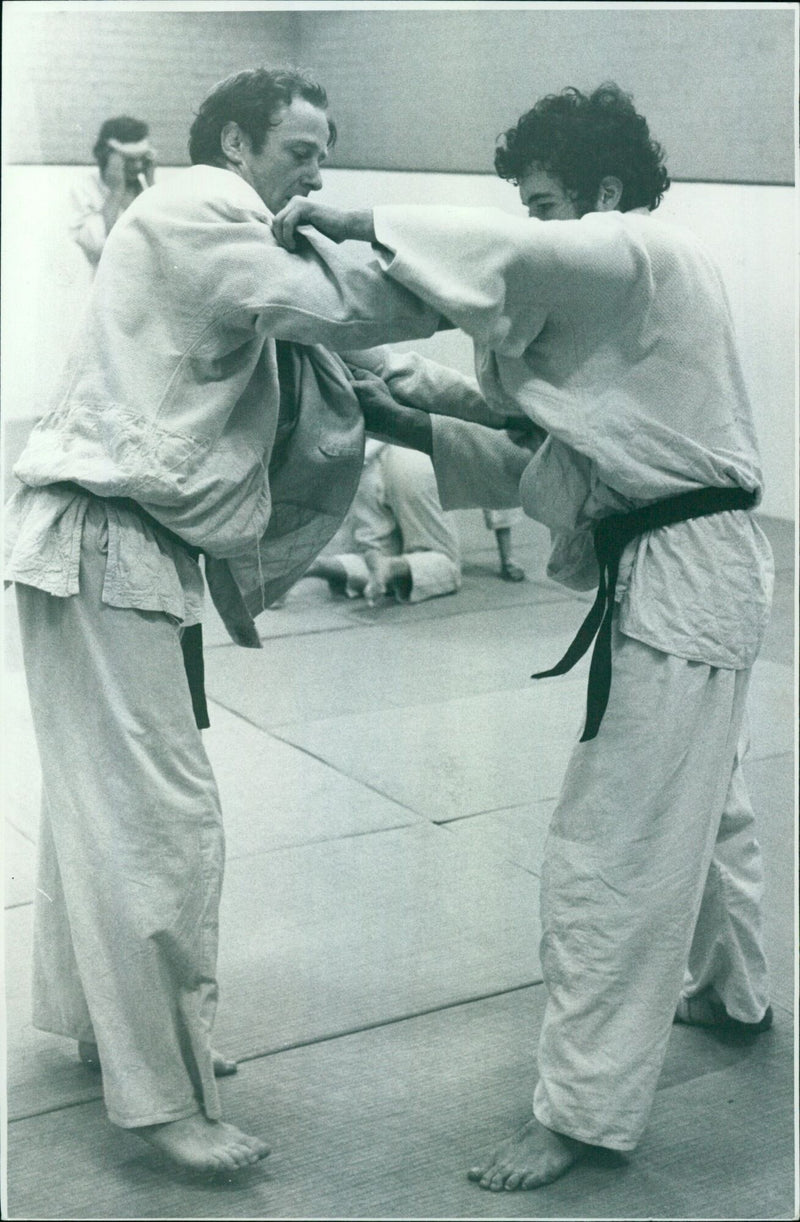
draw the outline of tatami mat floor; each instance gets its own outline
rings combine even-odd
[[[220,970],[219,1045],[243,1061],[237,1076],[220,1084],[226,1115],[269,1140],[273,1156],[232,1184],[177,1177],[131,1136],[105,1122],[97,1080],[78,1063],[70,1043],[33,1031],[29,1013],[30,939],[38,793],[38,774],[10,595],[6,594],[6,920],[8,1060],[8,1209],[10,1218],[695,1218],[790,1218],[794,1212],[794,857],[793,532],[788,524],[765,519],[779,567],[775,617],[752,684],[752,750],[747,766],[768,871],[767,938],[774,974],[775,1029],[744,1046],[696,1030],[674,1029],[646,1139],[632,1156],[602,1156],[536,1194],[483,1194],[464,1175],[476,1155],[529,1113],[543,994],[538,958],[538,876],[545,831],[584,701],[585,670],[540,686],[529,682],[530,672],[558,656],[586,605],[543,579],[544,535],[526,522],[515,537],[530,580],[513,586],[498,581],[492,540],[477,513],[457,515],[466,557],[463,591],[418,607],[369,607],[332,598],[322,582],[301,581],[283,608],[261,616],[262,652],[237,650],[209,617],[207,667],[212,724],[206,739],[222,792],[228,840]]]

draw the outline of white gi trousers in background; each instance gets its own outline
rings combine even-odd
[[[623,1151],[636,1146],[652,1106],[679,995],[713,985],[732,1018],[758,1023],[768,1005],[768,981],[761,934],[761,858],[740,765],[739,749],[750,670],[719,669],[664,653],[621,634],[614,625],[611,697],[596,739],[575,746],[548,835],[542,873],[542,961],[547,1000],[540,1037],[534,1111],[541,1124],[582,1141]]]
[[[34,936],[34,1025],[41,1029],[98,1045],[108,1119],[126,1128],[182,1119],[202,1109],[212,1120],[221,1114],[209,1045],[217,997],[216,968],[218,917],[224,850],[218,791],[193,714],[176,621],[165,614],[110,606],[101,601],[106,561],[106,517],[101,502],[89,502],[82,537],[79,595],[59,598],[31,586],[16,584],[26,673],[42,769],[43,794]]]
[[[370,574],[363,553],[374,549],[387,556],[404,556],[411,574],[411,590],[406,601],[413,603],[457,591],[461,584],[460,546],[456,531],[442,509],[431,459],[426,455],[414,450],[368,441],[368,455],[357,493],[346,518],[343,532],[334,542],[334,546],[351,544],[356,550],[335,554],[347,573],[347,592],[352,596],[361,591]]]

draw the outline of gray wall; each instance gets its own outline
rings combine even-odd
[[[196,108],[215,83],[233,72],[262,63],[298,62],[296,18],[290,13],[222,12],[149,12],[113,11],[42,12],[35,3],[4,6],[4,145],[6,162],[34,164],[91,164],[91,150],[102,121],[124,112],[148,121],[161,165],[187,165],[187,134]]]
[[[794,170],[794,12],[767,9],[694,11],[673,7],[625,11],[600,9],[593,10],[519,11],[347,12],[306,14],[300,27],[303,60],[324,74],[342,134],[336,164],[364,168],[490,171],[495,137],[543,95],[571,84],[587,90],[610,78],[633,94],[654,135],[667,147],[669,171],[677,178],[711,181],[792,183]]]
[[[238,11],[233,7],[216,12],[79,11],[45,12],[32,3],[4,6],[6,161],[21,163],[78,164],[89,162],[96,130],[103,119],[122,110],[149,119],[162,164],[186,164],[186,135],[193,111],[212,84],[230,72],[261,63],[292,60],[312,67],[326,84],[341,133],[334,162],[341,167],[491,172],[494,139],[542,94],[572,84],[587,89],[610,77],[633,93],[655,136],[666,146],[672,176],[697,181],[788,183],[794,180],[794,8],[685,9],[681,8],[523,10],[483,9],[444,10]]]

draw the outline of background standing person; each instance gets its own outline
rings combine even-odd
[[[515,183],[531,220],[521,221],[494,210],[394,206],[347,213],[294,200],[275,221],[275,233],[292,249],[298,223],[312,223],[334,238],[375,242],[389,278],[408,287],[473,337],[479,382],[490,407],[519,410],[548,435],[532,457],[505,434],[433,416],[420,447],[432,455],[442,503],[448,509],[507,503],[511,496],[554,534],[548,574],[575,589],[599,588],[596,604],[562,663],[537,677],[566,672],[599,633],[591,668],[584,731],[572,754],[544,849],[541,895],[541,960],[547,999],[539,1041],[532,1118],[469,1174],[490,1191],[534,1188],[557,1179],[594,1147],[633,1150],[647,1123],[673,1020],[753,1036],[773,1023],[762,934],[762,864],[742,768],[746,692],[769,616],[773,573],[770,545],[751,511],[762,497],[762,479],[752,416],[721,276],[708,251],[690,234],[650,217],[669,184],[662,151],[629,97],[609,83],[586,95],[573,88],[541,99],[502,139],[495,158],[499,176]],[[368,426],[397,441],[424,433],[420,415],[377,403]]]
[[[149,126],[141,120],[124,115],[108,119],[101,126],[93,151],[98,167],[72,189],[70,235],[83,251],[93,268],[97,265],[108,235],[122,214],[144,189],[155,182],[156,154],[149,140]]]
[[[500,563],[500,575],[503,580],[514,582],[520,582],[525,580],[525,573],[521,566],[513,559],[512,546],[512,527],[521,520],[522,516],[520,509],[504,510],[483,509],[483,515],[486,528],[494,532]]]

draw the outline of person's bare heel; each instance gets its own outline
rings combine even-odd
[[[97,1045],[88,1041],[79,1041],[78,1046],[79,1058],[84,1065],[93,1072],[103,1072]],[[236,1061],[225,1057],[221,1052],[211,1049],[214,1077],[229,1076],[238,1073],[238,1065]]]
[[[699,993],[689,996],[681,995],[673,1019],[673,1023],[709,1028],[715,1028],[725,1032],[746,1035],[755,1035],[769,1030],[773,1023],[773,1011],[771,1005],[767,1007],[763,1016],[759,1021],[747,1022],[731,1017],[713,986],[709,987]]]

